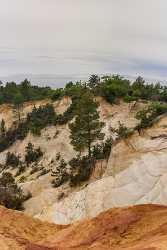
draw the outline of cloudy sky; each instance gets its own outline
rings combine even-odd
[[[68,80],[87,78],[91,74],[96,73],[100,74],[113,73],[119,73],[123,75],[134,76],[141,75],[151,79],[161,79],[167,80],[167,1],[165,0],[52,0],[0,0],[0,78],[4,80],[20,80],[27,77],[35,82],[48,83],[57,86],[63,84]]]

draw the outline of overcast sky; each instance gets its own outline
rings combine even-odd
[[[57,85],[62,84],[68,80],[81,78],[85,78],[89,75],[95,73],[101,74],[112,73],[118,73],[131,76],[141,75],[149,78],[158,79],[167,79],[167,0],[51,0],[0,0],[0,79],[16,79],[20,80],[26,76],[35,82],[39,81]]]

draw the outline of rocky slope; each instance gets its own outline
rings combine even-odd
[[[140,135],[136,132],[127,139],[121,140],[113,146],[109,161],[99,161],[89,182],[76,189],[69,187],[67,183],[59,188],[53,188],[51,182],[53,178],[50,172],[40,177],[40,171],[31,175],[29,170],[22,174],[25,178],[24,183],[20,183],[24,190],[32,192],[32,198],[25,203],[25,213],[38,218],[59,224],[68,224],[75,221],[96,216],[100,213],[113,207],[118,207],[137,204],[150,203],[167,204],[167,164],[167,116],[162,116],[156,122],[154,126],[142,132]],[[39,166],[48,170],[56,168],[56,163],[55,159],[57,153],[61,152],[61,156],[67,161],[71,159],[76,153],[70,144],[68,125],[49,127],[43,130],[40,137],[35,137],[30,134],[22,141],[18,141],[11,147],[6,151],[0,154],[0,162],[3,163],[7,151],[10,151],[15,153],[19,152],[23,157],[25,147],[30,140],[36,146],[40,146],[45,153],[44,156],[38,164]],[[129,104],[121,102],[117,105],[111,105],[106,102],[102,98],[98,98],[100,105],[99,109],[101,118],[106,124],[104,130],[106,136],[111,135],[110,127],[117,127],[119,120],[128,127],[133,128],[137,123],[135,116],[136,112],[148,104],[142,102]],[[53,103],[56,112],[63,113],[69,106],[71,102],[70,98],[66,97],[60,101]],[[12,118],[11,107],[2,105],[0,114],[5,120],[9,127]],[[23,116],[32,109],[34,103],[27,103],[24,107]],[[35,105],[40,105],[49,102],[49,101],[35,103]]]
[[[39,218],[64,224],[69,223],[76,220],[94,216],[112,207],[117,207],[129,205],[149,203],[167,204],[167,137],[167,117],[164,116],[159,118],[155,125],[149,129],[145,130],[140,136],[137,132],[126,140],[122,140],[113,147],[105,172],[102,178],[91,183],[81,190],[70,194],[70,195],[61,201],[52,205],[47,211],[38,215]]]
[[[23,159],[24,157],[26,145],[30,142],[36,147],[40,146],[44,154],[41,160],[38,164],[39,171],[31,174],[31,169],[28,169],[22,174],[16,178],[18,181],[23,180],[21,184],[25,192],[30,191],[32,194],[32,198],[25,203],[25,213],[33,216],[63,224],[70,223],[75,220],[89,216],[88,210],[85,205],[85,198],[87,199],[85,194],[86,190],[96,183],[95,181],[100,180],[102,176],[105,172],[107,167],[107,161],[99,161],[96,166],[95,170],[89,182],[84,184],[89,186],[84,190],[84,186],[76,189],[71,189],[67,184],[59,188],[53,188],[51,184],[53,178],[50,173],[41,176],[41,169],[46,169],[47,171],[54,170],[57,166],[56,157],[57,153],[61,153],[61,157],[66,161],[68,161],[74,157],[76,153],[70,143],[68,124],[61,126],[54,126],[45,128],[42,132],[40,137],[33,136],[29,133],[27,137],[22,141],[18,141],[4,152],[0,153],[0,163],[4,164],[7,151],[17,154],[19,153]],[[97,100],[100,104],[99,108],[101,120],[105,122],[104,133],[105,131],[106,136],[115,136],[110,132],[110,127],[116,128],[120,122],[124,123],[127,127],[133,128],[137,123],[135,116],[136,112],[144,107],[147,103],[140,102],[128,104],[121,101],[116,105],[111,105],[102,98],[98,96]],[[12,112],[10,105],[0,105],[0,119],[4,119],[8,127],[10,127],[14,118]],[[69,97],[65,97],[61,100],[53,103],[56,113],[63,113],[71,105],[71,100]],[[42,101],[25,103],[22,114],[23,118],[28,112],[30,112],[34,105],[38,106],[51,102],[48,100]],[[76,205],[72,200],[74,195],[74,202],[77,198],[77,208],[74,209]],[[67,209],[68,207],[70,212],[64,211],[64,204]],[[17,170],[9,170],[15,175]],[[96,215],[96,209],[90,214]],[[59,200],[59,197],[63,195],[63,199]],[[100,213],[104,209],[98,210]],[[80,203],[80,199],[83,204],[82,206]]]
[[[0,214],[1,218],[0,225],[0,249],[5,250],[90,250],[159,250],[167,250],[167,206],[149,205],[143,205],[131,207],[114,209],[104,212],[97,217],[90,220],[85,220],[66,227],[51,224],[44,222],[42,223],[38,220],[29,218],[21,213],[13,211],[0,207]]]

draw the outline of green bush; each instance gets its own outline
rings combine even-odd
[[[10,209],[22,210],[23,208],[23,202],[29,198],[29,197],[24,195],[21,188],[17,185],[11,173],[5,172],[4,172],[0,178],[0,204]]]
[[[65,159],[62,159],[59,165],[56,170],[57,171],[52,171],[52,176],[55,176],[55,178],[52,182],[53,187],[57,188],[58,187],[60,186],[69,180],[69,176],[66,166],[67,168],[67,163],[63,160]]]
[[[69,164],[71,168],[70,179],[70,185],[72,186],[76,186],[81,184],[81,183],[86,181],[89,180],[90,177],[92,172],[95,165],[95,159],[93,157],[89,158],[89,156],[83,156],[85,157],[80,158],[82,157],[73,158],[69,163]]]
[[[102,82],[101,91],[102,96],[104,96],[108,102],[112,104],[115,103],[117,97],[118,98],[119,98],[127,96],[130,90],[130,81],[118,75],[113,75],[113,76],[105,78],[102,78],[105,80]]]
[[[109,158],[111,151],[111,149],[113,142],[112,138],[108,138],[106,141],[101,144],[97,144],[93,147],[92,154],[92,155],[96,160],[107,159]]]
[[[165,113],[167,113],[167,106],[166,104],[162,104],[158,102],[154,102],[156,103],[153,103],[148,107],[140,111],[136,114],[136,118],[141,121],[140,122],[137,126],[136,128],[139,130],[140,129],[142,129],[150,127],[154,122],[155,118],[156,118],[161,115]]]
[[[8,166],[12,166],[14,168],[18,167],[18,164],[19,166],[21,162],[20,161],[20,156],[15,155],[14,153],[8,152],[6,156],[6,161],[5,165]]]
[[[36,162],[43,156],[43,152],[42,152],[40,147],[36,148],[33,147],[35,146],[31,143],[28,143],[28,145],[26,147],[25,161],[27,165],[32,164],[30,163]]]
[[[137,101],[138,98],[134,96],[131,96],[127,95],[123,98],[124,102],[129,103],[135,101]]]
[[[19,140],[23,140],[26,136],[28,132],[28,130],[27,123],[25,122],[21,122],[16,128],[15,126],[11,127],[8,131],[6,131],[5,135],[1,136],[0,137],[0,152],[4,151],[5,150],[11,146],[15,141]]]
[[[32,134],[36,135],[40,135],[41,134],[41,130],[47,126],[55,124],[56,116],[53,105],[49,104],[44,105],[46,106],[41,106],[38,108],[34,107],[32,111],[32,112],[27,115],[27,122],[29,129],[32,133]]]
[[[64,92],[63,89],[59,88],[61,89],[58,89],[54,90],[52,96],[51,97],[52,101],[56,101],[62,97],[63,97]]]
[[[30,85],[32,84],[26,79],[24,81],[19,84],[17,84],[14,82],[9,82],[4,86],[0,86],[0,104],[7,103],[11,103],[13,104],[16,97],[17,96],[22,96],[22,101],[24,102],[34,100],[40,100],[49,98],[53,95],[55,91],[50,89],[49,87],[43,87]]]
[[[129,136],[133,134],[133,130],[132,130],[128,128],[123,124],[120,122],[119,123],[119,127],[117,129],[111,128],[111,131],[117,134],[117,139],[125,139],[129,137]]]

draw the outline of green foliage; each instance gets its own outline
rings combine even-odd
[[[119,123],[119,127],[116,129],[111,128],[111,131],[117,134],[117,139],[125,139],[129,137],[131,135],[132,135],[133,132],[134,131],[128,128],[123,124],[120,122]]]
[[[159,83],[155,84],[146,84],[143,78],[139,76],[131,85],[130,81],[118,75],[113,75],[111,76],[105,76],[101,77],[101,80],[98,84],[98,88],[96,85],[96,91],[93,90],[93,92],[98,94],[102,96],[109,102],[112,104],[116,102],[118,98],[123,98],[124,102],[129,102],[140,99],[158,101],[167,101],[167,87],[162,87]]]
[[[93,99],[93,97],[90,92],[86,91],[82,96],[79,102],[77,103],[75,111],[75,121],[69,125],[71,132],[70,139],[71,137],[71,143],[75,149],[76,150],[80,152],[81,153],[86,147],[88,150],[89,156],[91,156],[91,147],[93,142],[98,139],[99,140],[103,139],[104,135],[104,134],[101,133],[101,130],[104,125],[103,123],[99,121],[99,114],[97,110],[98,106],[98,105]]]
[[[0,152],[4,151],[6,149],[12,145],[16,140],[23,140],[26,136],[29,130],[28,129],[26,122],[21,122],[17,127],[13,127],[7,131],[6,131],[5,135],[1,136],[0,137]]]
[[[0,86],[0,104],[5,103],[9,103],[13,104],[16,103],[21,100],[22,102],[34,100],[39,100],[48,98],[52,97],[55,91],[50,89],[51,88],[45,87],[33,86],[26,78],[24,81],[19,84],[14,83],[16,82],[10,82],[5,84],[7,85],[3,86]]]
[[[70,168],[71,166],[70,181],[70,185],[72,186],[76,186],[81,184],[81,183],[86,181],[89,180],[90,177],[94,167],[95,163],[95,160],[92,156],[91,158],[88,156],[83,156],[82,158],[80,157],[74,158],[69,162]]]
[[[100,84],[100,77],[97,75],[92,75],[89,77],[88,86],[89,88],[95,91],[97,87],[98,88]]]
[[[67,123],[71,120],[72,120],[74,116],[74,112],[75,106],[74,101],[67,110],[62,114],[57,115],[55,120],[55,124],[62,125],[66,124]]]
[[[39,108],[34,107],[32,111],[32,112],[27,115],[27,120],[28,126],[33,135],[39,135],[41,134],[41,130],[47,126],[55,124],[56,118],[56,116],[53,105],[49,104],[44,105],[46,106],[39,106]]]
[[[101,144],[95,144],[97,145],[93,146],[92,153],[92,157],[93,157],[97,160],[108,159],[110,155],[111,151],[111,148],[113,143],[113,139],[112,138],[108,138],[106,141]]]
[[[61,89],[58,89],[54,90],[52,96],[51,97],[52,101],[56,101],[62,97],[63,97],[64,93],[63,89],[59,88]]]
[[[165,113],[167,113],[167,106],[166,104],[162,104],[158,102],[153,102],[149,107],[142,110],[137,113],[136,116],[137,119],[140,120],[140,124],[138,124],[136,128],[139,129],[143,129],[151,126],[154,122],[155,118]]]
[[[27,165],[32,164],[30,163],[36,162],[43,156],[43,152],[42,152],[40,147],[36,148],[33,147],[35,146],[31,143],[28,143],[28,145],[26,147],[25,161]]]
[[[121,77],[118,75],[113,75],[113,76],[105,78],[103,78],[102,86],[101,87],[101,95],[106,98],[107,101],[112,104],[116,101],[117,98],[125,97],[129,93],[130,89],[130,81]]]
[[[20,156],[15,155],[14,153],[8,152],[6,156],[6,164],[5,162],[6,167],[9,166],[13,166],[11,167],[15,168],[19,166],[21,162],[20,161]]]
[[[72,104],[64,113],[64,114],[58,116],[55,112],[54,109],[53,105],[49,104],[47,104],[43,106],[39,106],[38,108],[34,107],[32,111],[33,112],[28,113],[26,119],[22,120],[18,123],[13,125],[7,132],[4,123],[3,125],[1,121],[1,128],[3,132],[5,128],[5,132],[1,133],[0,134],[0,152],[4,151],[6,149],[10,146],[16,141],[19,140],[23,140],[27,135],[30,130],[33,135],[35,135],[39,136],[41,134],[41,130],[47,126],[59,124],[59,125],[64,124],[65,124],[70,120],[72,119],[74,115],[73,112],[75,105],[73,102]]]
[[[19,187],[18,186],[13,177],[11,173],[6,172],[2,174],[2,175],[0,178],[0,204],[10,209],[22,210],[23,208],[23,202],[29,197],[26,197],[23,193],[21,188]]]
[[[52,182],[53,187],[57,188],[58,187],[65,183],[69,180],[69,176],[66,166],[67,168],[67,164],[64,160],[63,158],[60,162],[59,166],[57,167],[56,171],[52,171],[52,176],[55,176],[55,178]]]
[[[73,100],[79,97],[80,97],[83,92],[85,88],[85,84],[83,84],[80,82],[78,82],[75,84],[71,82],[69,83],[68,83],[64,89],[64,95],[70,96],[72,99]]]
[[[129,103],[135,101],[137,101],[137,97],[133,96],[131,96],[127,95],[123,98],[124,102]]]

